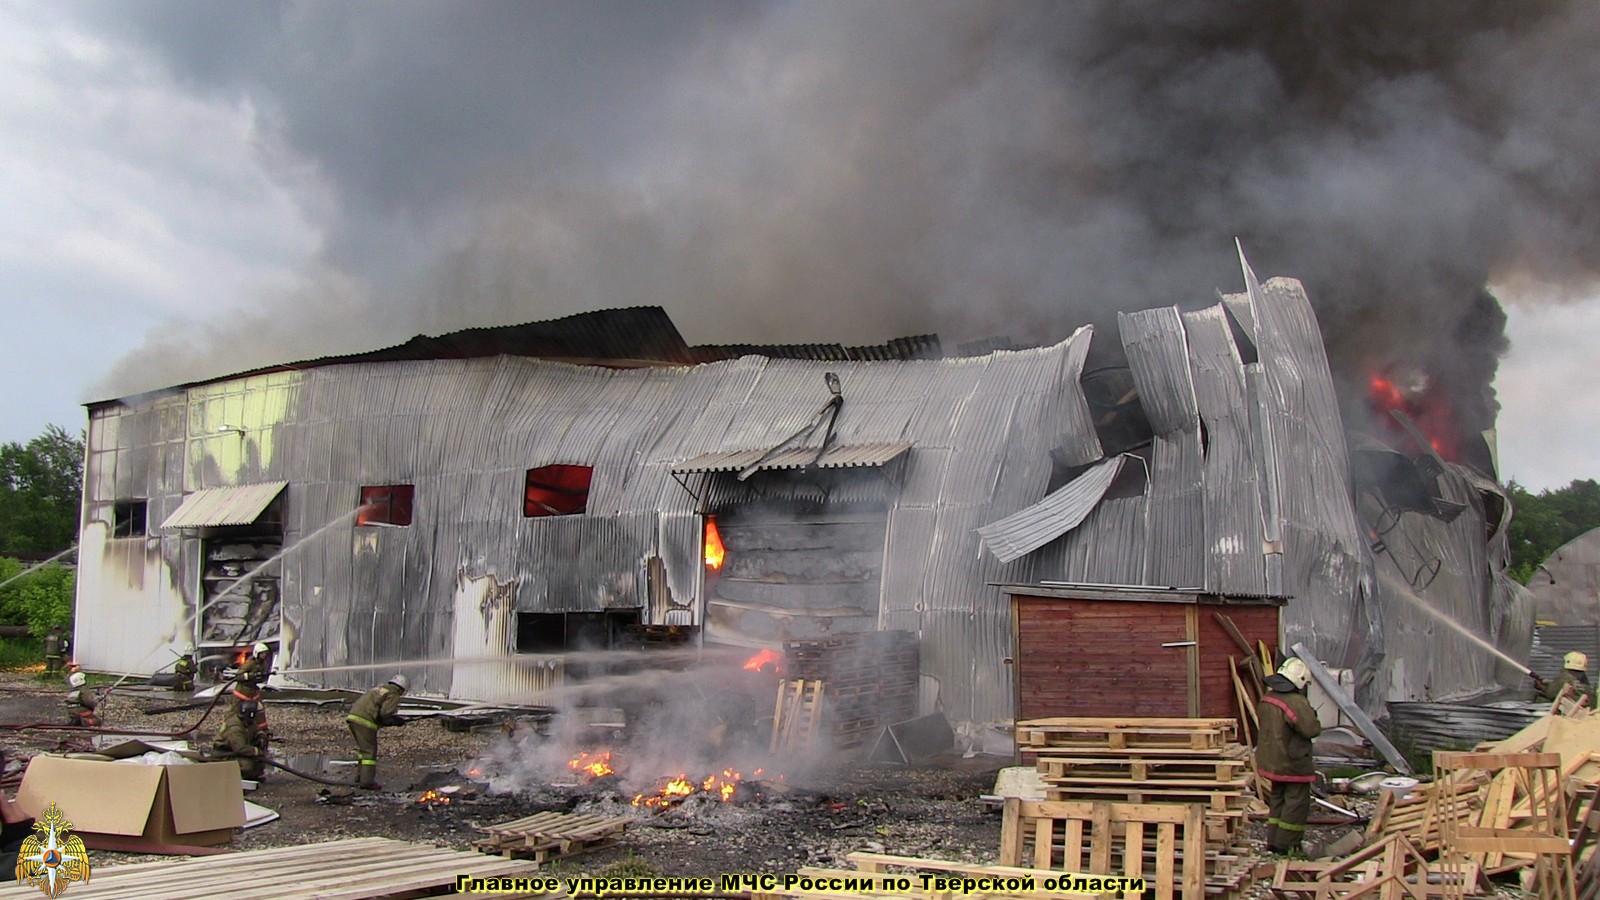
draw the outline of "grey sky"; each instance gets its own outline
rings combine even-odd
[[[1503,472],[1537,488],[1597,474],[1599,405],[1572,389],[1594,354],[1593,276],[1600,266],[1600,222],[1591,210],[1600,184],[1600,9],[1580,2],[1274,4],[880,2],[706,3],[0,2],[1,274],[12,340],[0,440],[27,440],[49,422],[80,424],[80,403],[291,359],[380,347],[417,333],[522,321],[607,306],[665,305],[691,341],[870,341],[935,330],[954,340],[1000,333],[1046,341],[1119,309],[1204,299],[1240,287],[1231,238],[1241,237],[1259,272],[1305,279],[1346,378],[1394,361],[1429,374],[1475,423],[1493,413],[1485,388],[1502,345],[1498,318],[1475,298],[1484,282],[1509,285],[1511,349],[1498,374]]]

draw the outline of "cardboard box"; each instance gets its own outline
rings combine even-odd
[[[143,765],[39,755],[30,760],[15,802],[30,815],[38,818],[53,801],[89,848],[136,851],[154,844],[211,846],[230,842],[235,828],[244,824],[244,805],[237,762],[232,761],[164,766]]]

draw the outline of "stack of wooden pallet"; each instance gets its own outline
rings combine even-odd
[[[827,698],[826,720],[830,741],[835,749],[852,749],[876,738],[883,727],[913,718],[917,712],[918,671],[918,644],[914,634],[902,631],[883,631],[842,635],[824,640],[789,641],[784,644],[784,672],[789,679],[825,682]]]
[[[1053,718],[1020,722],[1017,731],[1017,743],[1025,761],[1033,761],[1046,787],[1047,800],[1103,800],[1137,803],[1201,804],[1205,811],[1207,846],[1216,851],[1232,847],[1243,826],[1253,776],[1250,749],[1236,741],[1237,723],[1235,719],[1093,718]]]
[[[473,847],[482,853],[497,854],[505,857],[530,860],[537,866],[553,860],[599,849],[608,845],[623,832],[630,820],[623,817],[607,817],[551,812],[541,813],[496,825],[479,827],[487,836],[473,843]]]

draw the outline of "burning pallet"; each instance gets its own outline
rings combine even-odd
[[[496,825],[479,827],[488,837],[473,842],[473,847],[482,853],[499,855],[509,858],[531,860],[537,867],[556,859],[572,856],[609,846],[617,836],[622,834],[630,820],[625,818],[550,812],[543,812],[534,815]]]

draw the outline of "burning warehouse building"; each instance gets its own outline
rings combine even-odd
[[[932,337],[875,346],[689,347],[659,309],[617,310],[522,326],[462,332],[361,355],[299,363],[90,406],[77,620],[78,658],[93,670],[148,672],[188,642],[215,656],[260,639],[274,646],[285,678],[328,687],[362,687],[371,674],[323,670],[354,664],[459,660],[414,669],[413,690],[466,699],[528,698],[565,677],[560,663],[519,664],[517,655],[610,647],[630,625],[693,625],[707,643],[776,647],[786,640],[867,631],[906,631],[918,638],[923,696],[961,724],[1003,723],[1014,711],[1011,605],[1000,585],[1049,581],[1184,588],[1222,596],[1285,597],[1283,645],[1304,642],[1332,665],[1354,668],[1362,703],[1480,693],[1495,682],[1494,660],[1472,636],[1522,654],[1529,638],[1528,609],[1503,574],[1507,507],[1492,477],[1382,431],[1348,439],[1316,320],[1298,281],[1257,282],[1245,267],[1247,291],[1200,308],[1157,308],[1120,316],[1118,337],[1083,329],[1055,345],[946,357]],[[1127,366],[1085,372],[1090,341],[1119,340]],[[1161,657],[1128,633],[1125,652]]]

